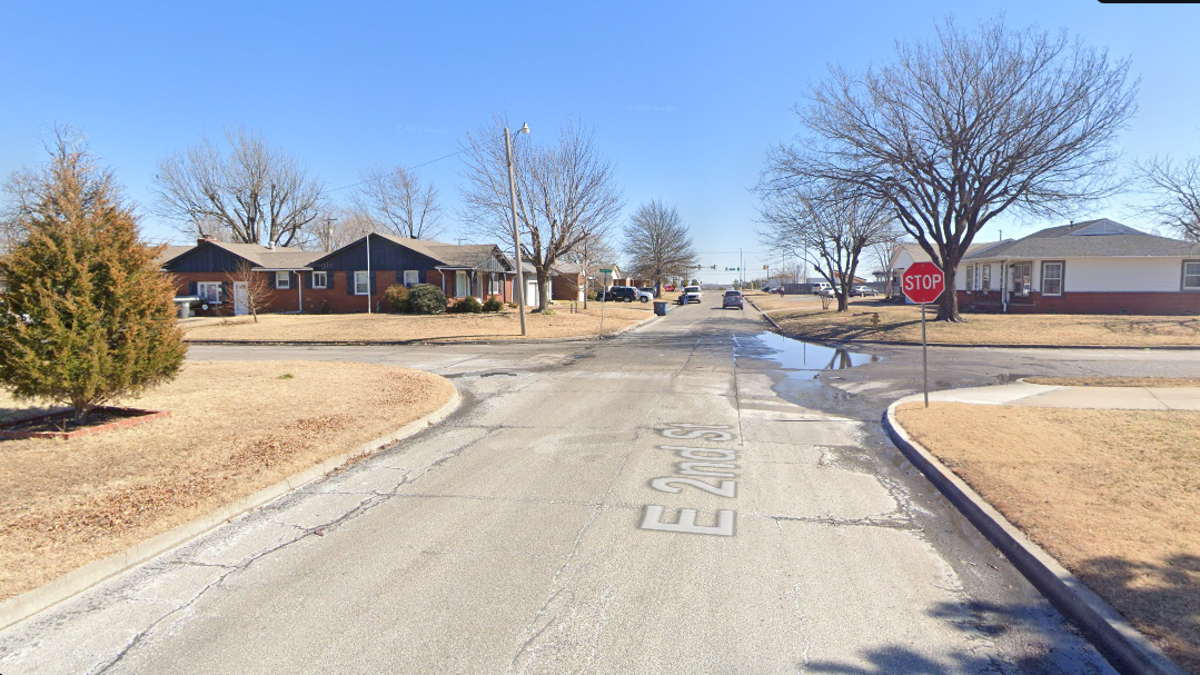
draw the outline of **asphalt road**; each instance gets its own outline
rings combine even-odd
[[[720,311],[712,293],[703,305],[675,309],[666,317],[617,339],[582,343],[364,348],[192,348],[191,359],[299,358],[357,360],[422,367],[451,377],[465,398],[461,411],[440,425],[342,473],[320,481],[0,634],[0,673],[743,673],[1112,673],[1108,665],[888,444],[877,423],[884,405],[920,385],[919,350],[898,347],[855,356],[765,334],[757,312]],[[939,388],[973,385],[1038,373],[1200,374],[1200,359],[1194,353],[934,349],[931,379]]]

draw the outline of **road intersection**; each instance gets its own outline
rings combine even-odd
[[[919,352],[895,347],[860,356],[781,343],[752,312],[722,312],[714,296],[701,305],[684,307],[621,338],[596,342],[412,347],[193,348],[189,358],[362,360],[425,368],[452,378],[465,401],[445,423],[334,476],[330,476],[0,634],[0,671],[4,673],[235,673],[324,672],[387,673],[1112,673],[1109,665],[885,441],[878,418],[886,404],[920,386]],[[1027,374],[1200,372],[1200,360],[1187,353],[933,349],[933,388],[994,383]]]

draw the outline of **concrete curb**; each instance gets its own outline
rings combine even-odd
[[[1021,571],[1023,575],[1067,617],[1086,631],[1094,644],[1118,671],[1126,675],[1188,675],[1185,671],[1173,662],[1144,636],[1138,632],[1111,607],[1039,546],[1030,540],[961,479],[912,438],[895,420],[895,410],[902,403],[921,399],[918,395],[897,400],[889,406],[883,418],[883,426],[899,449],[962,514]]]
[[[762,316],[774,329],[782,334],[782,330],[775,320],[757,306],[758,305],[748,298],[746,299]]]
[[[301,341],[279,340],[214,340],[210,339],[192,340],[184,339],[184,344],[190,346],[356,346],[439,346],[462,345],[500,345],[513,344],[517,345],[597,341],[614,338],[658,318],[655,314],[617,331],[600,335],[591,335],[572,337],[511,339],[495,340],[466,340],[422,339],[390,341]]]
[[[436,411],[404,426],[394,432],[359,445],[353,449],[286,478],[282,481],[171,530],[135,545],[130,548],[84,566],[37,588],[0,602],[0,631],[89,589],[106,580],[193,540],[226,523],[324,476],[363,454],[377,452],[442,421],[455,412],[462,402],[456,387],[449,401]]]
[[[1025,349],[1068,350],[1168,350],[1180,351],[1200,350],[1200,346],[1175,345],[1149,346],[1105,345],[1008,344],[990,343],[978,344],[956,343],[940,343],[930,342],[928,347],[949,348]],[[806,341],[849,346],[859,345],[906,346],[920,347],[922,343],[910,341],[841,339],[820,337],[807,337],[801,334],[792,333],[787,336]]]

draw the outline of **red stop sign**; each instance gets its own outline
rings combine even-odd
[[[944,275],[941,269],[931,262],[916,262],[904,271],[901,279],[902,293],[911,301],[918,304],[931,303],[938,299],[945,289]]]

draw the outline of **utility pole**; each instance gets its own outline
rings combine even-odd
[[[519,308],[521,331],[522,336],[527,336],[525,297],[525,285],[520,244],[520,233],[515,201],[515,184],[511,135],[508,127],[505,127],[506,155],[510,192],[510,201],[515,255],[517,291],[516,296]],[[518,133],[530,133],[528,125],[524,124]]]
[[[326,252],[332,251],[332,223],[336,221],[337,219],[328,215],[325,219],[326,225]]]

